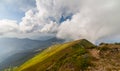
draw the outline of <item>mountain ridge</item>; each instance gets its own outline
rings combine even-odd
[[[11,69],[11,71],[119,71],[120,69],[120,63],[119,65],[120,59],[120,43],[109,44],[107,43],[102,43],[98,46],[96,46],[87,40],[85,39],[80,39],[82,40],[78,40],[64,43],[60,44],[53,45],[45,49],[41,52],[36,55],[32,58],[27,61],[21,65],[17,67]]]
[[[54,45],[54,46],[52,46],[46,49],[45,51],[42,52],[40,55],[38,55],[36,57],[25,63],[25,64],[23,64],[23,66],[20,67],[20,68],[18,68],[18,71],[29,71],[29,70],[34,70],[35,68],[32,69],[29,69],[29,67],[31,67],[33,65],[33,66],[36,65],[38,63],[42,62],[42,60],[44,61],[45,60],[53,55],[53,56],[56,55],[56,53],[58,53],[67,49],[69,49],[70,46],[72,48],[72,47],[76,47],[74,45],[79,45],[80,44],[81,46],[80,47],[85,47],[88,48],[88,47],[94,47],[94,45],[88,41],[84,39],[78,40],[77,41],[68,42],[63,44]],[[44,70],[42,70],[43,68],[42,67],[40,71],[44,71]],[[71,50],[71,52],[75,52]],[[51,53],[47,55],[47,53]],[[52,53],[51,51],[53,51]],[[47,57],[45,57],[47,55]],[[26,70],[28,68],[28,70]],[[86,45],[86,44],[88,44]],[[46,51],[48,51],[46,52]],[[42,57],[42,56],[44,56]],[[40,60],[41,59],[41,61]],[[64,54],[63,54],[64,55]],[[43,59],[42,59],[43,58]],[[53,58],[54,59],[54,58]],[[39,59],[39,60],[38,59]],[[35,60],[35,61],[34,60]],[[46,68],[45,68],[46,69]],[[23,70],[22,70],[23,69]]]

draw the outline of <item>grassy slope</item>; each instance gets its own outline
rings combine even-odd
[[[45,70],[52,71],[68,71],[74,69],[75,71],[79,71],[81,68],[82,70],[85,69],[89,64],[90,66],[90,57],[85,48],[91,47],[95,46],[93,44],[84,39],[83,40],[79,40],[71,42],[67,42],[69,43],[55,45],[48,48],[39,54],[37,55],[33,58],[28,61],[19,67],[18,67],[17,71],[47,71]]]
[[[37,55],[33,58],[28,61],[19,67],[11,67],[6,69],[5,71],[119,71],[120,69],[120,44],[116,43],[111,44],[103,43],[98,46],[95,46],[86,40],[80,40],[76,41],[70,42],[64,44],[60,44],[52,46],[46,49]]]

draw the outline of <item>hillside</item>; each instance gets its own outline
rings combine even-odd
[[[63,71],[61,70],[64,69],[64,66],[61,66],[62,64],[69,65],[67,66],[72,65],[76,63],[79,63],[80,60],[79,59],[83,60],[85,59],[85,61],[86,63],[90,61],[85,57],[85,58],[84,57],[84,55],[82,58],[78,56],[80,56],[85,54],[88,52],[85,50],[85,48],[94,46],[94,45],[90,43],[86,40],[82,39],[84,40],[81,40],[70,42],[64,44],[60,44],[52,46],[45,50],[41,53],[39,54],[35,57],[30,60],[18,68],[18,71],[44,71],[49,70],[51,71],[56,70],[54,71],[59,70]],[[76,69],[80,68],[79,67],[79,64],[76,64]],[[77,59],[76,59],[77,57],[79,58]],[[76,62],[77,61],[79,62]]]
[[[84,39],[81,39],[83,40],[79,40],[70,42],[67,43],[54,45],[46,49],[25,63],[14,70],[12,71],[114,71],[119,71],[120,69],[120,45],[118,44],[106,44],[102,43],[101,45],[97,46],[94,45],[88,41]]]
[[[57,37],[52,37],[54,38],[50,38],[45,40],[35,40],[24,38],[25,39],[13,38],[0,38],[0,50],[2,50],[0,53],[0,71],[10,66],[11,67],[18,66],[22,64],[26,61],[30,59],[32,57],[38,53],[42,50],[49,46],[54,45],[52,44],[60,43],[64,42],[64,40],[56,38]]]

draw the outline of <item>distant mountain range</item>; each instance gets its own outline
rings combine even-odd
[[[58,39],[55,37],[47,40],[33,40],[25,38],[25,39],[11,38],[0,38],[0,49],[2,47],[6,48],[10,47],[8,48],[15,48],[19,50],[32,49],[38,48],[39,47],[44,48],[45,46],[49,46],[51,44],[64,42],[62,41],[64,40]],[[46,45],[46,43],[47,43],[47,44]]]
[[[3,69],[10,66],[17,66],[23,63],[25,63],[23,62],[29,59],[42,50],[49,46],[57,43],[61,43],[65,41],[64,40],[56,38],[55,36],[54,38],[52,38],[45,40],[35,40],[27,39],[26,37],[26,39],[10,38],[0,38],[0,69]]]

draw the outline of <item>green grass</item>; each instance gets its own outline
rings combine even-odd
[[[89,48],[94,46],[94,45],[86,40],[79,40],[75,41],[62,44],[55,45],[48,48],[43,51],[39,54],[34,57],[28,61],[24,63],[24,64],[19,67],[18,67],[16,71],[45,71],[47,70],[52,71],[56,71],[60,70],[60,68],[63,71],[67,71],[67,67],[66,70],[63,70],[62,69],[64,69],[64,67],[68,65],[68,70],[69,69],[72,69],[69,66],[69,65],[73,66],[76,70],[77,71],[80,69],[82,69],[82,70],[89,66],[90,62],[89,58],[86,59],[86,53],[88,57],[89,55],[88,56],[87,52],[86,48]],[[69,64],[70,63],[72,64]]]
[[[110,48],[105,46],[97,48],[101,51],[105,51],[110,50]]]
[[[7,68],[3,71],[17,71],[17,67],[8,67],[10,68]]]
[[[116,44],[105,44],[103,43],[99,46],[95,46],[87,40],[83,39],[84,40],[80,40],[69,42],[67,43],[54,45],[46,49],[45,49],[41,52],[31,59],[27,61],[23,64],[17,68],[11,67],[6,69],[6,71],[92,71],[97,70],[95,69],[101,70],[102,67],[105,67],[105,70],[119,70],[120,68],[119,61],[120,55],[119,46]],[[115,47],[117,48],[112,48]]]

